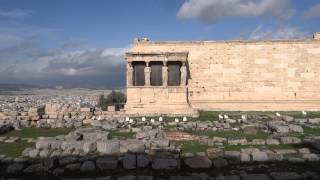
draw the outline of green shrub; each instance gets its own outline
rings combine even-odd
[[[113,91],[106,97],[103,96],[105,95],[101,95],[99,98],[98,102],[98,106],[103,110],[107,110],[107,107],[110,106],[116,106],[116,109],[118,109],[126,102],[126,98],[125,94],[119,91]]]

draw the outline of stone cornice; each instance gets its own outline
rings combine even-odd
[[[127,53],[126,54],[126,60],[130,62],[131,61],[171,61],[187,61],[188,56],[188,52],[129,52]]]

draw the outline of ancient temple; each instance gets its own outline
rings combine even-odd
[[[299,110],[320,110],[320,33],[315,33],[314,38],[308,39],[250,41],[166,41],[154,42],[147,39],[136,39],[130,52],[126,53],[127,67],[127,103],[125,109],[127,114],[146,115],[196,115],[198,110],[230,110],[245,111],[250,110],[265,111],[272,110],[276,111]]]

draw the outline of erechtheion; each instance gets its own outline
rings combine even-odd
[[[249,110],[260,111],[320,110],[320,33],[315,33],[312,39],[281,40],[237,41],[172,41],[154,42],[147,39],[136,39],[130,52],[126,53],[127,65],[127,103],[125,109],[127,114],[143,114],[147,115],[174,114],[194,115],[199,110],[230,110],[245,111]]]

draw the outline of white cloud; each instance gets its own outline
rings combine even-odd
[[[24,18],[30,15],[31,13],[28,11],[26,11],[18,9],[13,9],[15,10],[0,10],[0,17],[15,18]]]
[[[119,51],[115,51],[114,48],[106,49],[98,49],[88,50],[73,52],[67,52],[61,55],[60,53],[53,56],[45,57],[46,61],[45,66],[40,69],[40,73],[47,76],[64,75],[72,76],[87,75],[105,75],[111,72],[117,72],[121,66],[125,67],[124,53],[120,53],[128,50],[125,48],[115,48]],[[110,52],[106,55],[105,52]]]
[[[320,17],[320,3],[318,4],[317,4],[313,6],[304,13],[304,16],[308,18],[313,18]]]
[[[281,21],[288,19],[294,14],[295,10],[291,8],[291,0],[186,0],[180,8],[177,14],[177,18],[182,20],[193,19],[198,20],[202,22],[214,22],[224,18],[231,17],[243,17],[243,18],[264,16],[265,15],[272,16],[276,18]]]
[[[29,37],[20,36],[16,33],[8,34],[7,30],[4,32],[0,30],[0,83],[7,83],[56,84],[61,84],[65,85],[69,83],[78,86],[92,84],[95,86],[121,86],[125,85],[125,64],[124,53],[130,49],[126,47],[122,48],[94,48],[86,46],[86,44],[75,42],[68,42],[56,47],[44,47],[38,42],[43,42]],[[31,37],[35,37],[33,33]]]
[[[7,48],[12,46],[16,46],[22,42],[23,40],[23,38],[10,34],[0,34],[0,49]]]
[[[125,66],[124,53],[129,50],[129,46],[121,48],[97,48],[93,47],[83,39],[72,39],[67,42],[59,36],[61,29],[55,29],[30,25],[14,20],[9,20],[0,24],[0,83],[16,83],[46,85],[62,85],[66,86],[70,85],[80,87],[112,87],[125,85]],[[23,18],[28,15],[18,11],[6,12],[0,10],[0,18],[7,17]]]
[[[297,28],[289,26],[287,26],[276,28],[270,27],[272,28],[264,28],[263,25],[260,25],[250,34],[249,39],[257,40],[270,39],[301,39],[309,37],[309,33],[305,32],[302,31]]]

